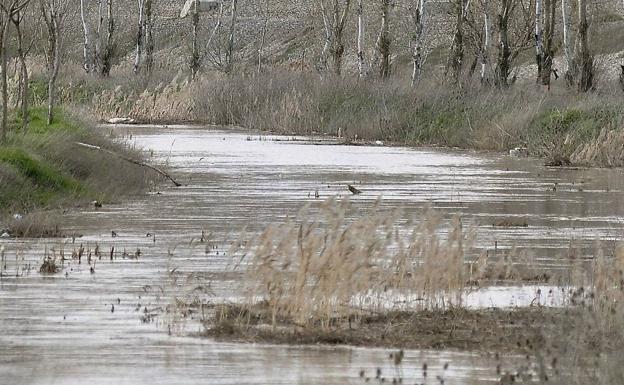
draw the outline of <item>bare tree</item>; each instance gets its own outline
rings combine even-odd
[[[144,9],[146,0],[138,0],[138,23],[136,43],[135,59],[133,71],[136,75],[140,73],[142,57],[144,45],[144,34],[145,24],[144,26],[145,13]]]
[[[225,72],[229,73],[233,70],[234,60],[234,49],[235,39],[236,25],[237,15],[238,5],[237,7],[238,0],[232,0],[231,9],[230,29],[228,43],[226,53],[226,63]]]
[[[199,30],[200,14],[198,5],[199,1],[195,0],[193,4],[193,11],[191,16],[192,34],[192,40],[191,55],[189,63],[189,67],[191,71],[192,78],[194,79],[199,71],[201,64],[201,56],[199,50]]]
[[[145,61],[146,77],[148,80],[151,76],[153,71],[154,60],[153,56],[155,45],[154,47],[153,27],[154,21],[152,7],[152,0],[145,0],[144,8],[145,14],[144,26],[145,50]]]
[[[411,40],[412,48],[412,57],[413,67],[411,81],[412,87],[416,84],[421,75],[423,62],[422,53],[422,41],[424,29],[425,17],[425,0],[412,0],[412,6],[411,17],[413,22],[412,41]]]
[[[455,8],[454,10],[456,19],[455,24],[455,30],[451,50],[446,69],[447,74],[450,74],[451,80],[453,84],[459,84],[461,74],[463,66],[464,54],[464,23],[470,2],[470,0],[455,0],[453,4]]]
[[[536,0],[535,24],[536,58],[538,72],[537,83],[546,86],[550,89],[551,75],[553,68],[554,47],[553,40],[555,29],[555,20],[556,0]]]
[[[133,71],[136,75],[142,73],[142,68],[145,67],[147,81],[150,77],[153,69],[153,54],[154,50],[153,33],[153,21],[152,0],[137,0],[138,12],[138,22],[136,40],[135,57]],[[110,25],[109,21],[109,30],[114,31],[114,24]],[[114,43],[110,45],[113,50],[115,46]],[[145,61],[143,66],[143,60]]]
[[[222,38],[221,40],[223,25],[223,19],[225,10],[223,1],[221,1],[216,10],[216,15],[213,17],[214,21],[214,26],[212,29],[205,46],[206,48],[202,57],[207,57],[210,64],[214,67],[220,69],[224,69],[224,63],[222,49]]]
[[[333,5],[331,15],[329,13],[324,0],[319,0],[320,7],[322,15],[325,33],[325,42],[321,56],[321,67],[327,69],[327,57],[331,54],[332,62],[332,71],[336,74],[341,74],[342,68],[342,60],[344,52],[343,34],[350,8],[351,0],[332,0]]]
[[[564,71],[566,79],[569,81],[570,69],[572,58],[572,50],[570,46],[570,30],[571,22],[570,15],[568,12],[568,0],[561,0],[562,27],[563,33],[563,46],[564,52],[565,66]]]
[[[105,76],[109,76],[112,64],[112,60],[114,55],[115,47],[114,37],[113,39],[115,28],[115,23],[113,15],[113,0],[107,0],[107,30],[104,49],[100,56],[99,61],[100,62],[99,69],[100,75]]]
[[[491,37],[490,9],[488,0],[484,0],[482,4],[483,12],[483,41],[480,52],[480,59],[481,65],[480,76],[480,80],[482,84],[486,83],[487,81],[486,75],[489,58],[489,52]]]
[[[357,39],[357,50],[358,66],[358,70],[359,78],[363,78],[367,75],[367,71],[365,58],[364,45],[364,32],[365,34],[364,17],[363,0],[358,0],[357,11],[358,28]]]
[[[91,32],[89,23],[87,19],[87,14],[88,0],[80,0],[80,4],[81,20],[83,28],[84,41],[83,44],[83,67],[86,73],[92,73],[94,65],[93,58],[92,45],[91,36]]]
[[[534,27],[532,4],[527,4],[522,0],[500,0],[496,23],[497,27],[497,56],[495,70],[495,83],[498,87],[505,88],[509,85],[509,77],[511,73],[511,67],[512,63],[522,51],[530,47],[531,43],[534,39],[534,35],[533,31]],[[515,28],[512,34],[510,34],[510,20],[516,21]]]
[[[577,23],[574,56],[572,60],[570,69],[571,73],[569,77],[574,81],[576,87],[579,92],[586,92],[592,89],[593,85],[593,77],[594,73],[593,58],[588,46],[588,33],[589,25],[587,19],[587,0],[578,0],[577,7]]]
[[[25,46],[24,41],[24,34],[22,29],[26,14],[26,8],[30,4],[30,0],[24,0],[21,2],[16,2],[10,11],[11,21],[15,28],[17,44],[17,54],[20,65],[19,99],[18,98],[21,109],[22,123],[22,129],[26,129],[29,122],[29,99],[29,78],[28,69],[26,61],[26,56],[32,44],[28,47]]]
[[[379,65],[379,71],[381,78],[387,78],[390,73],[390,48],[391,44],[389,28],[390,8],[390,0],[381,0],[381,25],[376,44],[376,49],[380,58]]]
[[[47,31],[46,55],[48,78],[48,108],[47,121],[48,125],[52,124],[54,117],[54,110],[56,103],[56,83],[60,69],[61,63],[62,27],[64,19],[66,15],[73,5],[69,2],[65,0],[39,0],[40,7]]]
[[[260,74],[262,70],[263,51],[265,46],[266,38],[268,30],[268,25],[270,18],[271,13],[270,0],[265,0],[262,11],[264,20],[263,25],[261,32],[261,36],[260,45],[258,49],[258,62],[257,73]]]
[[[1,30],[0,43],[1,68],[2,70],[1,77],[2,99],[2,116],[1,127],[2,135],[1,140],[5,142],[8,130],[8,84],[7,80],[8,64],[8,49],[7,45],[10,21],[11,18],[9,9],[2,3],[2,11],[0,19]]]

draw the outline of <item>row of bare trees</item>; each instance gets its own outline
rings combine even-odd
[[[558,14],[558,0],[452,0],[450,14],[445,16],[452,21],[452,39],[445,71],[449,82],[460,85],[466,72],[473,73],[480,63],[479,77],[483,83],[492,84],[502,88],[507,87],[516,79],[513,73],[513,62],[523,52],[533,46],[536,52],[536,83],[550,88],[552,76],[559,77],[559,70],[554,68],[556,23]],[[561,0],[561,10],[564,47],[566,59],[565,77],[570,85],[581,91],[589,91],[593,85],[593,58],[588,45],[587,0]],[[395,3],[391,0],[375,0],[366,2],[368,6],[376,7],[380,21],[378,34],[371,60],[367,62],[364,38],[366,24],[363,0],[357,0],[355,7],[357,19],[357,56],[359,77],[364,78],[375,72],[371,70],[376,68],[380,78],[388,78],[391,68],[391,46],[392,40],[390,24]],[[324,41],[319,68],[332,72],[341,75],[345,48],[344,36],[352,0],[318,0],[318,6],[322,18]],[[411,83],[415,85],[423,74],[426,39],[425,31],[432,24],[432,8],[428,0],[407,0],[410,20],[410,54],[413,64]],[[575,20],[575,42],[573,46],[568,42],[572,33],[571,20]],[[474,59],[471,65],[467,65],[468,47],[470,43]]]
[[[345,52],[350,40],[346,35],[352,20],[356,20],[356,50],[358,75],[361,79],[371,77],[388,78],[393,68],[393,58],[397,56],[394,32],[401,26],[408,26],[409,52],[405,52],[411,60],[411,84],[415,86],[424,75],[427,54],[432,47],[430,31],[441,18],[450,23],[449,46],[445,72],[447,81],[460,86],[466,76],[477,73],[482,83],[504,88],[515,81],[514,62],[522,52],[534,47],[537,68],[536,83],[550,87],[552,76],[558,77],[562,74],[568,85],[582,92],[593,88],[594,60],[588,44],[588,17],[587,0],[450,0],[450,10],[441,11],[440,3],[429,0],[315,0],[322,22],[323,42],[319,57],[318,69],[339,75],[343,72]],[[82,26],[83,42],[82,52],[84,72],[98,76],[109,76],[117,51],[117,30],[116,3],[112,0],[0,0],[0,85],[2,89],[2,138],[6,137],[9,94],[7,77],[9,62],[16,58],[19,77],[18,103],[23,125],[28,124],[28,70],[27,57],[34,46],[44,47],[48,94],[48,123],[53,122],[56,99],[56,82],[60,71],[65,21],[71,16],[78,16]],[[233,71],[238,18],[238,0],[221,1],[203,1],[191,0],[190,19],[192,42],[189,64],[192,75],[196,76],[205,61],[228,73]],[[155,47],[154,38],[155,9],[154,0],[137,0],[135,52],[133,70],[148,79],[153,71]],[[270,1],[264,0],[264,10],[256,16],[264,18],[258,55],[258,71],[261,67],[272,9]],[[562,41],[565,68],[555,68],[553,61],[556,51],[557,30],[563,32]],[[372,13],[375,31],[369,44],[367,31]],[[213,26],[206,30],[207,40],[200,43],[199,30],[207,26],[209,21]],[[398,12],[396,1],[400,1],[404,12]],[[199,9],[200,4],[209,4],[210,10]],[[25,33],[28,24],[37,25]],[[562,19],[561,27],[555,24]]]
[[[47,120],[48,124],[52,124],[54,117],[54,112],[56,101],[56,84],[60,69],[61,63],[62,30],[66,15],[72,10],[72,3],[62,0],[1,0],[0,5],[0,62],[1,66],[0,81],[2,108],[2,118],[0,124],[0,140],[4,141],[7,137],[9,109],[9,91],[8,81],[9,55],[14,52],[19,64],[19,79],[17,101],[23,128],[27,126],[29,119],[29,76],[27,60],[27,56],[35,45],[37,39],[44,37],[44,49],[47,78],[48,103]],[[25,32],[25,25],[29,22],[33,25],[39,23],[42,19],[43,30],[40,35],[32,33],[28,42]]]

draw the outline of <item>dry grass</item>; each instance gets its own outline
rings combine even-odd
[[[9,232],[13,237],[20,238],[57,238],[66,236],[61,229],[61,222],[57,213],[47,212],[35,212],[27,214],[13,217],[8,221]]]
[[[400,211],[389,213],[383,212],[377,207],[359,218],[348,220],[348,213],[353,209],[348,201],[327,200],[322,206],[318,217],[311,215],[306,207],[295,220],[282,225],[270,226],[254,241],[246,245],[253,250],[248,260],[244,260],[248,274],[247,298],[250,305],[266,300],[271,313],[271,322],[275,327],[280,319],[290,319],[298,325],[320,324],[324,329],[331,328],[333,318],[356,314],[359,308],[365,313],[369,311],[382,311],[402,305],[391,301],[402,297],[401,303],[423,309],[446,308],[461,304],[463,286],[469,279],[469,268],[465,261],[465,252],[471,248],[473,234],[465,231],[458,218],[453,218],[448,235],[441,236],[439,232],[442,218],[432,211],[425,212],[418,223],[414,223],[410,232],[406,234],[399,229]]]
[[[193,81],[179,74],[174,79],[136,92],[124,85],[97,92],[91,104],[93,113],[101,119],[117,116],[129,116],[139,121],[154,122],[188,122],[233,125],[285,134],[316,134],[339,135],[348,140],[380,141],[411,145],[434,145],[502,151],[521,146],[527,147],[531,155],[543,157],[553,164],[588,163],[603,166],[614,166],[622,163],[622,155],[615,146],[608,146],[607,142],[621,133],[624,115],[619,107],[620,91],[612,87],[604,87],[591,94],[579,95],[560,85],[545,93],[531,84],[518,84],[505,91],[469,83],[462,89],[452,88],[434,79],[424,80],[415,89],[397,77],[384,82],[374,80],[366,81],[275,69],[259,75],[235,75],[228,77],[212,71]]]
[[[45,274],[50,275],[58,273],[61,269],[57,264],[55,258],[49,257],[45,257],[39,270],[41,274]]]
[[[403,221],[400,211],[385,213],[378,206],[362,214],[347,201],[338,202],[330,200],[322,204],[318,215],[313,215],[308,207],[289,223],[269,227],[256,240],[243,242],[245,253],[236,259],[248,272],[246,281],[247,299],[243,304],[217,306],[213,319],[206,319],[206,335],[219,339],[276,343],[318,343],[444,349],[451,348],[527,355],[527,364],[514,370],[496,369],[502,380],[551,382],[557,384],[620,384],[623,364],[619,350],[624,340],[624,246],[619,246],[613,258],[605,258],[598,243],[592,260],[578,258],[571,243],[568,273],[558,277],[559,283],[570,294],[563,308],[532,306],[527,308],[470,310],[462,306],[462,296],[468,283],[507,280],[518,283],[534,275],[532,258],[514,250],[495,256],[483,255],[471,264],[465,256],[472,250],[473,233],[464,230],[458,218],[445,223],[434,211],[426,211],[417,221]],[[410,232],[399,230],[399,224]]]

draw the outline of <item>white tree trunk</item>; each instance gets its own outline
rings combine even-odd
[[[141,64],[143,44],[144,40],[143,38],[144,26],[144,0],[138,0],[138,8],[139,16],[138,27],[136,48],[136,52],[134,66],[133,70],[135,74],[139,73]]]
[[[381,78],[386,78],[389,76],[390,68],[390,50],[389,21],[391,1],[389,0],[381,0],[381,24],[379,33],[376,44],[376,56],[375,65],[379,64],[379,73]]]
[[[363,78],[366,76],[365,59],[363,43],[364,37],[364,31],[363,0],[358,0],[357,10],[358,24],[357,47],[358,66],[359,78]]]
[[[2,27],[1,52],[2,70],[1,74],[2,92],[2,120],[1,124],[2,128],[2,141],[6,141],[6,136],[8,129],[8,116],[9,112],[8,103],[8,84],[7,80],[8,72],[8,44],[7,46],[8,39],[10,20],[10,12],[6,12],[2,21]]]
[[[234,48],[236,27],[237,13],[237,0],[232,0],[231,11],[230,29],[229,34],[228,44],[228,48],[226,52],[226,72],[229,73],[233,70],[234,62]]]
[[[85,72],[89,73],[92,71],[91,48],[90,31],[88,23],[86,19],[86,13],[85,4],[89,0],[80,0],[80,4],[81,18],[83,29],[84,36],[83,55],[83,67]]]
[[[486,69],[488,60],[488,56],[490,41],[490,28],[489,17],[488,13],[487,2],[486,3],[486,7],[484,11],[484,39],[482,51],[481,64],[480,79],[482,83],[486,80]]]
[[[542,0],[536,0],[535,25],[535,40],[536,54],[539,62],[544,55],[543,48],[543,35],[542,12]]]
[[[101,70],[102,60],[102,41],[101,34],[102,26],[104,21],[103,8],[103,0],[98,0],[98,18],[96,31],[95,38],[95,42],[94,40],[95,45],[93,63],[93,70],[98,72]]]
[[[563,32],[563,41],[565,61],[565,65],[564,74],[567,74],[570,69],[571,62],[572,58],[572,52],[570,46],[570,27],[571,21],[568,13],[567,12],[567,0],[561,0]]]
[[[325,35],[324,43],[323,48],[321,52],[320,59],[320,66],[323,71],[327,69],[328,58],[332,40],[332,31],[333,29],[330,24],[329,18],[325,4],[325,0],[320,0],[319,2],[323,23]]]

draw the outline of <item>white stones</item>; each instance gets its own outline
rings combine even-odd
[[[131,118],[125,117],[116,117],[108,120],[107,122],[111,124],[131,124],[135,123],[135,120]]]

